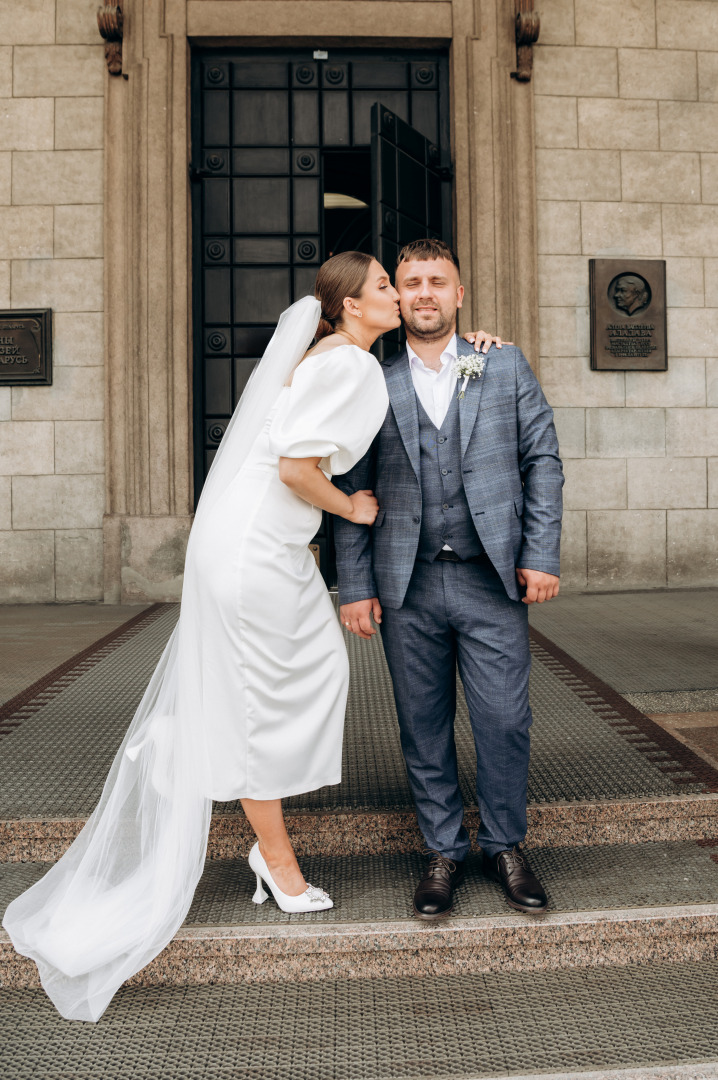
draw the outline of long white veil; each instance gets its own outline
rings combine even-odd
[[[3,923],[17,951],[35,960],[44,988],[63,1018],[97,1021],[122,983],[147,964],[167,945],[185,919],[204,865],[212,804],[208,794],[207,744],[203,713],[203,671],[198,595],[201,586],[195,557],[211,507],[222,497],[242,467],[287,377],[308,349],[319,321],[320,303],[306,296],[284,312],[260,363],[256,366],[229,424],[203,490],[188,545],[180,616],[109,772],[98,806],[68,851],[39,882],[9,905]],[[79,747],[77,767],[82,767]]]

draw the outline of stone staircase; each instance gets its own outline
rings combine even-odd
[[[532,799],[529,810],[528,858],[549,892],[549,910],[538,918],[510,910],[499,887],[482,876],[478,854],[471,854],[452,917],[435,925],[411,917],[411,896],[421,871],[421,836],[400,784],[390,698],[378,641],[362,652],[350,641],[355,688],[347,722],[347,790],[332,805],[316,806],[316,799],[289,800],[288,825],[307,879],[329,890],[336,904],[330,912],[285,916],[271,898],[259,907],[250,902],[255,883],[245,860],[253,837],[235,805],[217,806],[211,830],[206,867],[187,920],[168,947],[120,993],[96,1031],[121,1032],[134,1008],[179,1021],[185,1001],[238,1011],[255,1025],[274,1001],[294,1002],[294,1023],[302,1013],[301,987],[334,1016],[335,1058],[311,1069],[330,1022],[311,1013],[308,1031],[291,1030],[289,1057],[251,1055],[251,1071],[213,1072],[212,1053],[196,1050],[193,1067],[155,1063],[151,1078],[260,1075],[268,1080],[300,1077],[423,1080],[470,1078],[569,1067],[578,1075],[595,1065],[718,1060],[718,1025],[689,1037],[670,1020],[680,1012],[677,996],[694,993],[696,1010],[718,1002],[718,772],[540,635],[534,639],[537,684],[534,788],[556,792],[563,782],[573,798]],[[470,1017],[469,1002],[488,994],[482,1022],[519,992],[541,1018],[541,1053],[529,1040],[500,1060],[483,1057],[481,1029],[468,1036],[465,1060],[435,1061],[417,1055],[433,1000],[444,1033],[453,1010]],[[6,814],[0,825],[0,906],[32,884],[71,842],[87,813],[88,798],[74,796],[78,814],[56,814],[65,796],[60,794],[48,813]],[[5,992],[12,1022],[45,1002],[33,963],[15,954],[4,932],[0,934],[0,996]],[[62,697],[78,686],[66,669],[55,697],[45,685],[36,714],[24,703],[23,726],[37,721],[35,746],[63,713]],[[595,982],[597,997],[582,999],[583,1032],[568,1050],[560,1038],[568,1023],[566,1003]],[[645,1025],[646,1002],[665,1014],[665,1030],[640,1054],[630,1034]],[[388,1059],[364,1058],[364,1072],[353,1072],[352,1038],[372,1039],[387,1038]],[[58,1038],[57,1020],[48,1005],[36,1026],[39,1042]],[[28,1058],[19,1051],[15,1071],[3,1072],[7,1080],[67,1074],[29,1071]],[[107,665],[129,660],[105,649],[91,694],[107,683]],[[108,1033],[104,1077],[145,1075],[112,1071],[117,1044]],[[366,723],[361,683],[372,679],[373,724]],[[456,733],[461,753],[469,746],[460,709]],[[597,728],[606,751],[600,768],[594,762]],[[621,1005],[606,1015],[598,991]],[[547,714],[554,706],[563,717],[554,731]],[[467,806],[467,823],[474,833],[478,811]],[[52,745],[38,749],[38,759],[53,760]],[[92,679],[87,655],[79,679]],[[392,1056],[392,1040],[404,1048]],[[558,774],[548,766],[560,757]]]

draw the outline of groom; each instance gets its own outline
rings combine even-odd
[[[346,493],[372,488],[381,507],[372,528],[334,519],[341,622],[363,639],[374,633],[371,618],[382,623],[382,639],[393,683],[404,757],[429,860],[414,897],[414,914],[429,921],[449,915],[470,847],[459,786],[454,733],[457,663],[466,697],[477,753],[477,796],[481,819],[478,836],[485,874],[502,885],[509,904],[521,911],[542,912],[547,896],[518,848],[526,834],[526,794],[530,744],[528,605],[557,595],[563,476],[552,412],[523,354],[517,347],[490,348],[477,373],[474,348],[456,336],[456,313],[463,299],[457,256],[440,240],[419,240],[401,249],[395,277],[408,346],[383,364],[391,408],[368,453],[347,473],[333,480]],[[469,377],[454,370],[463,360]]]

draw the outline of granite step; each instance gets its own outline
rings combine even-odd
[[[164,952],[132,980],[133,986],[178,985],[451,974],[459,972],[535,971],[662,960],[698,960],[718,957],[718,842],[677,841],[534,849],[528,854],[549,895],[549,910],[541,917],[523,915],[508,908],[499,886],[483,877],[477,855],[468,858],[466,880],[457,893],[453,916],[434,925],[412,917],[411,897],[423,863],[419,854],[306,856],[300,860],[307,879],[329,890],[336,904],[330,912],[287,916],[271,899],[259,907],[251,902],[255,879],[244,860],[209,860],[185,924]],[[0,937],[0,986],[33,988],[39,984],[34,964],[15,954],[4,931]],[[0,907],[43,875],[47,863],[8,863],[0,868]]]
[[[634,798],[536,803],[528,806],[529,840],[531,847],[562,847],[657,841],[718,839],[718,793],[691,793],[687,794]],[[420,852],[424,846],[413,809],[353,809],[344,807],[333,810],[287,810],[287,828],[298,855],[394,854]],[[46,817],[0,819],[0,863],[12,861],[55,861],[65,852],[85,823],[86,817]],[[225,812],[220,805],[213,816],[208,845],[209,859],[232,859],[246,855],[255,839],[243,813]],[[465,821],[473,836],[480,825],[478,809],[467,807]]]

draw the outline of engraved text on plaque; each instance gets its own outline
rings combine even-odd
[[[52,385],[52,309],[30,310],[0,311],[0,385]]]
[[[665,262],[660,260],[615,259],[590,259],[589,264],[591,327],[591,367],[595,370],[665,370],[667,366],[665,286]]]

